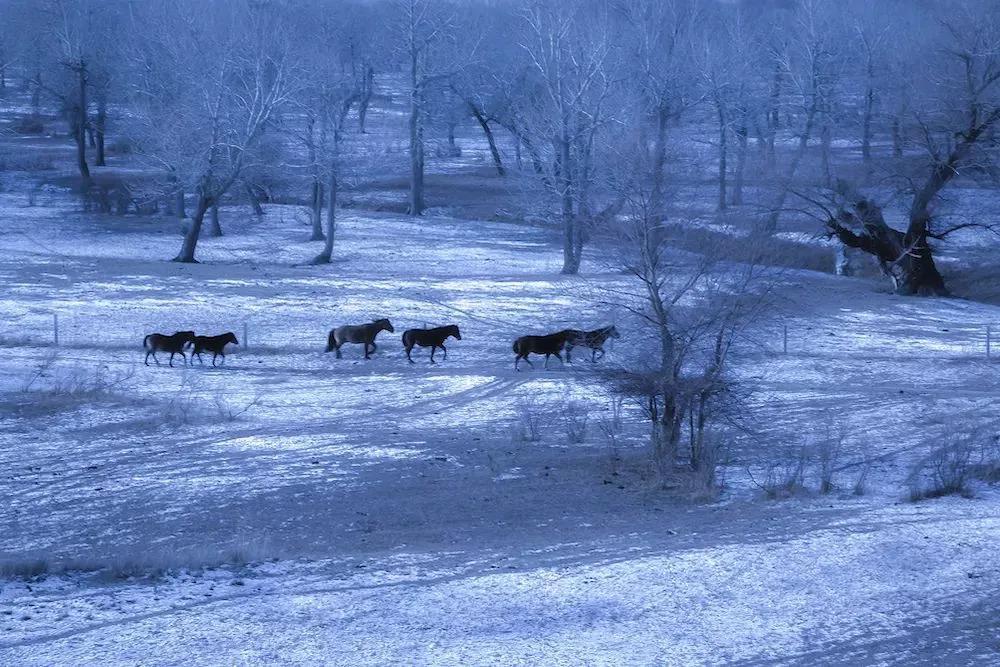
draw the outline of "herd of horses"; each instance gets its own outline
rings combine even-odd
[[[565,362],[571,362],[571,352],[576,346],[591,350],[591,361],[595,362],[605,355],[604,344],[610,338],[619,338],[621,333],[612,325],[591,331],[568,329],[545,335],[527,335],[517,338],[513,344],[515,370],[520,370],[519,363],[522,359],[533,367],[528,355],[545,355],[544,368],[548,368],[549,357],[554,356],[563,363],[562,352],[566,354]],[[190,348],[191,364],[196,356],[203,366],[202,353],[212,352],[212,367],[219,357],[225,363],[225,349],[227,344],[239,345],[239,341],[232,332],[211,336],[196,335],[194,331],[179,331],[169,335],[157,333],[147,335],[142,342],[146,351],[145,366],[151,355],[158,366],[157,352],[169,353],[169,366],[173,366],[174,355],[180,354],[186,365],[189,361],[185,351]],[[335,352],[337,359],[342,358],[341,347],[345,344],[363,344],[366,361],[377,348],[375,339],[382,330],[393,334],[395,330],[389,319],[378,319],[368,324],[336,326],[329,333],[325,352]],[[402,342],[408,361],[415,364],[410,354],[415,346],[431,348],[430,362],[435,363],[435,353],[440,348],[447,360],[447,349],[444,343],[450,338],[462,339],[458,325],[451,324],[429,329],[409,329],[402,334]]]

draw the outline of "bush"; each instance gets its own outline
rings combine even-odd
[[[18,134],[35,135],[39,135],[45,133],[45,127],[43,122],[40,117],[27,115],[16,118],[11,125],[11,129]]]
[[[957,494],[967,496],[971,493],[968,485],[973,476],[972,463],[977,444],[977,437],[972,434],[958,434],[951,437],[913,465],[906,480],[908,499],[913,502],[925,499]]]
[[[790,447],[778,452],[774,459],[767,464],[763,481],[759,482],[755,479],[752,480],[763,492],[767,499],[778,499],[789,498],[804,491],[805,472],[809,462],[809,448],[801,445],[797,447]]]
[[[584,442],[586,435],[589,418],[589,414],[587,405],[580,401],[570,401],[566,403],[562,413],[562,418],[564,423],[567,439],[570,444],[575,444]]]
[[[543,413],[534,397],[519,399],[516,409],[516,417],[512,429],[512,439],[516,442],[538,442],[541,438],[541,426]]]

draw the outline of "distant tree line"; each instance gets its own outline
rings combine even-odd
[[[366,137],[372,108],[387,94],[404,96],[409,215],[420,216],[427,206],[425,179],[429,136],[441,133],[453,148],[455,124],[465,122],[482,133],[496,177],[531,179],[561,232],[564,274],[579,272],[585,246],[630,207],[615,179],[627,171],[648,187],[645,215],[665,225],[684,184],[711,179],[715,209],[743,208],[758,234],[774,234],[787,211],[809,209],[833,239],[873,256],[901,293],[940,294],[948,291],[934,261],[932,242],[980,221],[946,221],[935,215],[942,191],[958,177],[997,182],[992,158],[1000,109],[1000,4],[989,0],[657,0],[369,0],[143,0],[1,0],[0,10],[0,92],[20,86],[35,117],[55,107],[68,124],[81,188],[88,191],[114,142],[158,174],[157,187],[176,215],[191,217],[176,261],[193,262],[206,220],[209,234],[222,234],[217,207],[223,197],[246,199],[258,212],[271,194],[267,182],[293,174],[311,210],[311,238],[326,242],[315,263],[329,262],[334,250],[338,196],[346,169],[354,173],[367,157],[343,150],[345,137]],[[910,201],[906,221],[893,227],[881,209],[888,189]]]

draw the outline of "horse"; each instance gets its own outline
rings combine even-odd
[[[216,367],[216,358],[221,356],[223,365],[225,362],[225,347],[228,342],[239,346],[239,342],[233,332],[227,332],[227,333],[215,336],[195,336],[193,340],[192,363],[194,356],[198,357],[201,364],[203,364],[201,352],[212,352],[213,356],[212,362],[212,366]]]
[[[344,325],[331,330],[328,336],[328,343],[325,352],[335,351],[338,359],[342,357],[340,347],[345,343],[363,343],[365,352],[364,359],[370,359],[369,354],[377,349],[375,338],[379,332],[384,330],[393,333],[394,329],[391,323],[388,319],[383,318],[368,324],[358,325]]]
[[[556,333],[542,336],[529,335],[518,338],[513,344],[513,350],[516,354],[515,363],[515,370],[519,370],[518,363],[523,358],[533,367],[528,355],[532,353],[545,355],[545,366],[546,370],[550,355],[554,355],[562,362],[561,352],[566,344],[567,336],[567,331],[561,331]]]
[[[187,358],[183,350],[188,343],[193,343],[195,338],[195,331],[178,331],[171,335],[156,333],[148,334],[143,340],[143,347],[147,350],[144,362],[148,367],[148,359],[151,354],[158,366],[159,362],[156,356],[156,351],[170,352],[169,364],[171,368],[174,355],[180,353],[187,365]]]
[[[457,341],[462,339],[458,325],[451,324],[446,326],[429,329],[411,329],[404,332],[402,338],[402,343],[405,348],[407,358],[411,363],[415,363],[411,357],[411,351],[415,345],[432,348],[430,359],[431,363],[435,363],[434,356],[436,350],[439,346],[444,352],[444,358],[447,359],[447,350],[444,344],[448,337],[454,337]]]
[[[567,335],[566,344],[566,361],[571,363],[571,352],[573,348],[577,346],[590,348],[592,351],[592,362],[596,362],[597,358],[597,353],[600,352],[602,359],[605,354],[603,345],[608,338],[620,338],[620,334],[614,325],[593,331],[565,330],[563,333]]]

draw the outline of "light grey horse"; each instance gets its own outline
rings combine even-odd
[[[337,359],[341,357],[340,347],[346,343],[363,343],[365,352],[364,359],[370,359],[369,354],[377,349],[375,338],[380,331],[395,332],[390,320],[383,318],[368,324],[358,325],[346,325],[335,328],[329,332],[326,352],[335,351]]]

